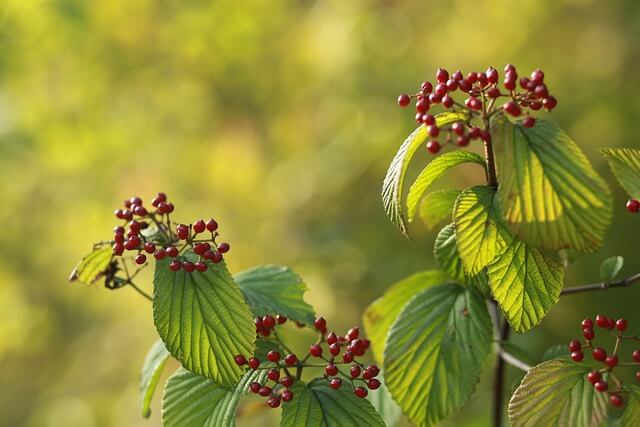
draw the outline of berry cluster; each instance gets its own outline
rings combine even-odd
[[[526,127],[534,127],[536,119],[530,115],[530,111],[537,111],[544,108],[549,112],[557,106],[557,100],[550,93],[544,81],[544,72],[539,69],[533,71],[529,77],[519,77],[514,65],[509,64],[504,67],[504,74],[501,85],[499,72],[491,66],[484,72],[470,72],[466,76],[459,70],[450,75],[446,69],[437,69],[434,82],[424,81],[415,95],[403,94],[398,97],[398,104],[402,107],[407,107],[414,98],[416,111],[415,120],[427,127],[427,132],[432,139],[427,142],[426,147],[430,153],[437,154],[443,147],[437,138],[446,135],[446,144],[455,144],[460,147],[466,146],[474,139],[488,140],[490,136],[488,129],[475,126],[471,121],[475,118],[487,119],[497,113],[503,113],[515,117],[525,116],[521,124]],[[441,128],[436,123],[436,117],[428,111],[440,103],[444,108],[467,112],[468,120],[457,122]],[[457,90],[467,95],[462,104],[453,99],[453,95]],[[497,104],[500,98],[504,98],[500,108]]]
[[[581,324],[584,342],[574,339],[569,344],[570,358],[576,362],[584,361],[585,349],[591,349],[592,358],[603,365],[600,369],[593,369],[587,375],[588,380],[598,392],[608,392],[610,403],[618,408],[624,404],[624,400],[621,394],[627,393],[621,380],[613,373],[616,367],[633,366],[640,368],[640,349],[634,350],[631,355],[632,363],[623,363],[619,362],[620,345],[623,340],[631,340],[640,341],[640,338],[634,335],[624,335],[629,323],[624,319],[615,320],[599,313],[595,319],[595,325],[593,320],[589,318],[583,320]],[[594,346],[595,326],[605,330],[616,337],[614,350],[609,354],[601,347]],[[635,376],[640,382],[640,370]],[[610,382],[614,385],[610,391]]]
[[[369,341],[360,337],[359,327],[350,328],[343,337],[333,332],[328,332],[326,320],[320,317],[315,320],[314,327],[318,334],[318,338],[309,348],[307,353],[301,358],[289,349],[279,340],[275,327],[287,323],[287,318],[281,315],[266,315],[255,320],[258,336],[264,339],[273,333],[277,342],[288,352],[283,357],[278,350],[269,351],[266,356],[266,360],[261,360],[254,356],[248,359],[242,355],[235,355],[235,362],[240,366],[246,366],[253,370],[267,370],[267,379],[265,383],[254,382],[249,385],[250,391],[267,398],[267,405],[272,408],[278,408],[282,402],[293,400],[294,394],[290,388],[296,381],[301,379],[304,368],[324,368],[324,377],[333,390],[341,389],[344,382],[348,382],[356,396],[363,398],[367,396],[369,390],[377,390],[381,384],[377,377],[380,371],[376,365],[372,364],[367,366],[356,359],[364,356],[370,345]],[[319,358],[323,363],[313,362]]]
[[[626,207],[628,211],[632,213],[636,213],[640,212],[640,201],[633,199],[629,199],[626,204]]]
[[[145,207],[141,198],[137,197],[132,197],[124,202],[124,209],[117,209],[114,213],[117,218],[123,220],[124,224],[114,228],[113,247],[113,256],[121,256],[127,251],[136,252],[135,263],[139,265],[145,264],[147,260],[147,254],[152,254],[157,261],[166,257],[177,258],[168,264],[171,271],[176,272],[182,269],[187,272],[199,271],[204,273],[208,268],[206,260],[216,263],[222,262],[223,254],[229,251],[230,247],[228,243],[216,243],[218,224],[213,218],[206,222],[202,218],[191,224],[177,224],[174,231],[170,217],[175,208],[173,203],[167,201],[166,193],[159,193],[151,202],[152,210]],[[184,259],[177,259],[181,254],[190,249],[198,256],[198,260],[194,262]],[[152,233],[144,233],[153,225],[158,229]],[[207,233],[204,238],[197,239],[202,233]]]

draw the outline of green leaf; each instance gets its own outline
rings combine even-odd
[[[294,399],[283,406],[280,427],[324,427],[385,426],[384,421],[368,400],[357,397],[347,384],[337,390],[330,389],[327,379],[320,378],[308,384],[296,383],[292,388]]]
[[[233,389],[225,388],[213,381],[182,368],[169,378],[164,391],[162,405],[162,419],[164,427],[234,427],[236,411],[240,398],[248,392],[249,384],[254,381],[264,382],[266,378],[266,371],[248,371]]]
[[[234,276],[255,316],[263,316],[267,314],[281,314],[294,321],[306,324],[312,324],[315,319],[315,313],[313,307],[304,301],[303,295],[307,290],[306,284],[297,274],[287,267],[272,265],[258,267],[239,273]]]
[[[235,384],[243,372],[234,362],[234,356],[239,354],[247,356],[254,354],[255,328],[252,315],[239,287],[233,280],[224,262],[215,264],[208,262],[208,270],[203,273],[196,271],[188,273],[183,270],[173,272],[169,270],[169,258],[156,262],[154,281],[153,308],[154,322],[160,336],[173,356],[191,371],[209,378],[222,385],[229,387]],[[187,257],[194,257],[191,252]]]
[[[624,263],[624,258],[620,256],[613,256],[603,261],[600,268],[600,276],[603,281],[604,282],[608,283],[614,280],[622,268]]]
[[[390,165],[384,180],[382,190],[382,198],[385,211],[391,220],[400,230],[405,235],[407,235],[407,225],[402,210],[402,205],[403,185],[409,163],[418,149],[426,140],[428,136],[427,130],[425,126],[420,126],[410,134],[400,147]],[[446,112],[436,115],[436,124],[440,127],[459,121],[468,119],[466,113],[462,112]]]
[[[458,198],[454,208],[453,217],[456,230],[458,252],[460,256],[465,272],[473,274],[477,274],[503,252],[509,243],[511,237],[503,225],[497,205],[496,194],[489,186],[476,186],[463,191]]]
[[[101,245],[94,248],[93,251],[81,259],[74,269],[69,278],[70,281],[77,281],[87,285],[95,283],[99,278],[105,275],[111,263],[113,255],[113,251],[110,245]]]
[[[526,375],[510,400],[508,409],[509,421],[513,427],[561,426],[566,427],[593,427],[601,425],[606,416],[607,410],[606,394],[596,392],[592,384],[587,381],[586,376],[590,369],[588,365],[559,359],[542,363],[532,368]]]
[[[465,163],[475,163],[485,167],[485,161],[483,157],[476,153],[463,150],[457,150],[444,153],[433,160],[425,167],[410,188],[407,198],[407,210],[409,222],[412,222],[417,208],[420,201],[430,186],[447,171],[455,166]]]
[[[449,277],[445,272],[438,270],[429,270],[414,274],[394,284],[387,290],[383,296],[375,300],[366,310],[363,316],[363,323],[372,344],[372,351],[375,358],[379,363],[383,363],[385,344],[388,333],[394,321],[405,305],[416,295],[425,289],[432,286],[439,285],[449,282]]]
[[[387,341],[384,365],[386,384],[394,399],[402,408],[411,421],[421,426],[433,425],[464,406],[474,391],[482,367],[489,354],[492,340],[492,325],[485,301],[480,292],[474,288],[466,288],[456,284],[447,284],[425,289],[407,304],[393,325]]]
[[[612,217],[612,202],[608,188],[572,139],[553,123],[539,118],[533,128],[526,128],[520,123],[513,124],[505,120],[496,138],[495,144],[500,186],[498,191],[504,218],[513,233],[521,239],[540,249],[557,250],[570,248],[583,252],[591,252],[600,247]]]
[[[638,420],[640,420],[640,387],[633,384],[629,384],[625,387],[629,390],[628,396],[626,400],[626,406],[623,414],[620,420],[620,427],[638,427]]]
[[[567,344],[559,344],[550,347],[546,349],[541,358],[542,362],[560,358],[564,359],[569,360],[569,353],[567,349]]]
[[[442,269],[450,275],[454,279],[468,285],[477,287],[485,296],[490,294],[487,275],[484,270],[475,275],[472,275],[465,272],[458,251],[454,224],[449,224],[442,229],[436,238],[434,248],[434,253],[436,260]]]
[[[381,382],[381,386],[377,391],[369,393],[367,397],[375,409],[382,417],[386,426],[388,427],[392,427],[396,425],[402,416],[402,409],[396,404],[384,383],[382,379],[384,374],[382,372],[379,377]]]
[[[170,355],[162,341],[158,339],[149,350],[145,358],[141,374],[140,389],[139,391],[142,416],[147,419],[151,413],[150,407],[151,401],[161,374]]]
[[[444,221],[451,219],[453,208],[456,200],[460,193],[460,190],[442,190],[427,194],[422,200],[418,213],[429,231]]]
[[[546,256],[536,249],[517,239],[513,239],[511,243],[500,257],[488,267],[489,284],[494,297],[500,306],[511,326],[516,332],[523,332],[540,323],[549,310],[557,303],[563,284],[564,273],[562,265],[559,259]]]
[[[606,158],[612,171],[620,184],[632,199],[640,199],[640,149],[620,148],[609,148],[600,150],[600,151]]]

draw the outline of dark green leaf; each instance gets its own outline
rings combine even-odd
[[[407,304],[393,325],[387,341],[384,365],[386,384],[394,399],[402,408],[411,421],[421,426],[433,425],[464,406],[474,391],[482,367],[489,354],[492,341],[492,325],[484,298],[476,288],[466,288],[456,284],[446,284],[425,289]]]
[[[433,229],[442,222],[451,220],[453,208],[456,200],[460,193],[460,190],[442,190],[427,194],[422,200],[420,204],[419,215],[429,230]]]
[[[234,276],[254,314],[258,316],[281,314],[294,321],[306,324],[312,324],[315,319],[315,313],[313,307],[304,301],[303,295],[307,290],[306,284],[297,274],[287,267],[272,265],[258,267],[239,273]]]
[[[397,282],[388,289],[383,296],[375,300],[366,310],[363,316],[363,323],[367,332],[368,337],[372,343],[372,350],[377,362],[382,363],[383,359],[385,344],[389,330],[392,324],[405,305],[416,295],[426,288],[448,282],[449,278],[445,272],[438,270],[430,270],[417,273],[402,280]]]
[[[336,391],[330,388],[326,379],[322,378],[313,381],[307,385],[300,383],[294,384],[292,390],[295,396],[293,400],[283,406],[280,427],[322,427],[385,426],[384,421],[368,400],[357,397],[347,384]]]
[[[623,257],[619,256],[613,256],[603,261],[600,268],[600,276],[603,281],[608,283],[614,280],[622,268],[624,263]]]
[[[545,362],[532,368],[526,375],[510,400],[508,409],[509,421],[513,427],[536,427],[545,426],[580,427],[593,427],[600,426],[606,416],[607,410],[606,394],[596,392],[592,384],[587,381],[586,376],[590,369],[588,365],[559,359]]]
[[[559,344],[550,347],[546,349],[541,358],[541,362],[562,358],[568,360],[570,354],[566,344]]]
[[[234,362],[234,356],[240,354],[246,357],[254,353],[255,327],[252,315],[243,297],[239,287],[233,280],[224,263],[214,264],[208,263],[209,269],[203,273],[196,271],[188,273],[183,270],[174,273],[169,270],[169,258],[157,262],[154,279],[153,310],[155,324],[160,336],[173,356],[191,371],[207,377],[224,386],[229,387],[233,386],[243,372]]]
[[[607,185],[598,175],[574,141],[553,123],[539,118],[533,128],[526,128],[520,123],[504,122],[495,138],[495,144],[500,186],[498,192],[504,217],[513,233],[521,239],[540,249],[557,250],[570,248],[583,252],[591,252],[599,248],[611,220],[612,202]]]
[[[158,339],[149,350],[146,356],[141,373],[140,390],[139,388],[140,398],[141,410],[143,418],[148,418],[151,413],[150,407],[151,401],[161,374],[170,355],[162,341]]]
[[[609,148],[600,150],[609,163],[612,171],[620,184],[625,190],[631,198],[640,199],[640,149],[620,148]]]

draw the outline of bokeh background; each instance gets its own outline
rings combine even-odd
[[[609,255],[625,255],[624,275],[638,272],[639,218],[625,213],[623,195],[596,149],[607,146],[638,146],[640,54],[637,33],[640,23],[640,2],[581,0],[464,1],[226,0],[206,1],[146,0],[2,0],[0,10],[0,425],[60,427],[159,426],[158,398],[150,421],[138,417],[137,377],[146,349],[156,338],[149,304],[129,288],[115,292],[66,282],[73,265],[91,248],[91,242],[107,238],[114,223],[111,211],[133,193],[148,199],[159,190],[166,191],[177,205],[177,217],[185,221],[214,215],[232,248],[228,261],[233,272],[265,262],[287,264],[303,275],[309,286],[308,300],[338,329],[359,323],[363,308],[396,280],[435,264],[431,253],[435,234],[415,225],[413,242],[403,238],[384,216],[379,195],[382,178],[399,144],[415,125],[409,111],[396,107],[395,96],[413,89],[440,66],[467,71],[513,63],[523,72],[541,66],[560,105],[552,117],[575,138],[612,187],[615,199],[615,219],[601,251],[578,259],[567,271],[567,285],[597,281],[600,261]],[[551,344],[562,343],[579,334],[578,321],[599,311],[629,318],[634,328],[640,328],[639,287],[564,299],[537,329],[514,339],[536,358]],[[446,425],[481,426],[488,425],[489,384],[485,378],[467,409]],[[459,168],[441,184],[464,188],[483,178]],[[272,417],[240,417],[241,426],[275,425]],[[429,159],[426,153],[418,154],[413,173]]]

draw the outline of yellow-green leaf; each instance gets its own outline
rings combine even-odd
[[[620,148],[609,148],[600,150],[600,151],[606,158],[612,171],[620,184],[632,199],[640,199],[640,149]]]
[[[95,248],[92,252],[81,259],[81,260],[74,269],[69,278],[70,281],[77,281],[84,284],[92,284],[105,275],[111,263],[113,251],[110,245],[102,245]]]
[[[640,419],[640,387],[636,385],[632,384],[627,384],[626,388],[630,391],[626,396],[626,404],[623,415],[620,420],[620,427],[637,427]]]
[[[455,201],[460,194],[460,190],[440,190],[428,194],[422,199],[418,213],[428,230],[432,230],[438,225],[445,221],[450,221],[452,216]]]
[[[143,418],[147,418],[151,415],[150,405],[161,374],[170,355],[162,341],[158,339],[149,350],[146,356],[141,373],[140,390],[139,389],[140,397],[141,410]]]

